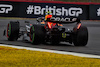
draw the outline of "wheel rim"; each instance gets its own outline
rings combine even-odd
[[[32,44],[34,41],[35,34],[34,31],[35,31],[33,25],[30,29],[30,40]]]
[[[8,24],[7,29],[7,37],[8,39],[11,33],[11,24]]]

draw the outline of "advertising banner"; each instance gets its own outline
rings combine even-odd
[[[32,18],[43,17],[48,13],[45,13],[49,11],[51,15],[53,15],[55,17],[77,17],[83,20],[85,20],[89,19],[89,6],[88,5],[84,5],[70,4],[62,4],[48,3],[42,3],[28,2],[16,2],[4,1],[0,1],[0,16],[15,17],[19,17]]]
[[[20,2],[14,2],[6,1],[8,2],[2,1],[0,1],[0,16],[9,17],[19,17],[20,13],[20,7],[19,9],[20,5]]]
[[[89,10],[90,15],[89,13],[89,19],[94,20],[100,20],[100,5],[90,5],[90,10],[89,8],[90,12]]]

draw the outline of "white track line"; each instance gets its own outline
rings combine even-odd
[[[49,52],[53,53],[62,54],[70,55],[82,57],[92,58],[96,58],[100,59],[100,56],[98,55],[85,54],[81,53],[69,52],[62,51],[52,50],[45,49],[33,48],[28,47],[16,46],[10,45],[0,44],[0,46],[13,47],[11,48],[24,49],[29,50],[38,51]]]

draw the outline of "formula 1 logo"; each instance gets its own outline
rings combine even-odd
[[[100,8],[98,9],[97,10],[97,16],[100,16]]]
[[[70,7],[72,8],[66,9],[65,7],[57,8],[57,6],[54,6],[50,7],[46,5],[45,7],[37,6],[29,5],[27,8],[26,13],[27,11],[27,14],[42,15],[45,15],[45,12],[49,12],[47,11],[52,12],[49,14],[59,16],[74,16],[78,17],[79,15],[83,13],[83,12],[82,8]]]
[[[6,13],[6,14],[10,11],[12,11],[13,7],[12,5],[0,4],[0,13]]]

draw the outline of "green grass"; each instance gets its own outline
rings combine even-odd
[[[17,49],[13,48],[5,47],[0,46],[0,67],[100,67],[100,59],[95,59],[80,57],[73,56],[69,55],[65,55],[52,53],[47,52],[33,51],[22,49]]]

